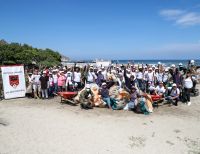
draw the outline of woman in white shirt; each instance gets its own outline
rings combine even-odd
[[[186,78],[184,80],[184,89],[185,93],[188,106],[191,105],[190,99],[190,95],[191,89],[193,86],[192,77],[191,79],[191,74],[189,73],[187,73]]]
[[[77,67],[75,72],[73,74],[73,81],[79,86],[76,88],[80,89],[81,87],[81,77],[80,68]]]
[[[155,91],[156,89],[156,93],[162,97],[163,97],[166,90],[163,84],[163,82],[159,82],[159,84],[156,88]]]

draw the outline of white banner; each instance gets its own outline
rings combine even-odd
[[[4,98],[7,99],[20,97],[24,97],[26,92],[25,78],[24,73],[24,66],[22,65],[15,65],[11,66],[1,66],[2,74],[3,85],[4,91]]]

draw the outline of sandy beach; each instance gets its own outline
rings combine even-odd
[[[88,111],[80,109],[80,106],[72,106],[65,104],[60,104],[60,98],[58,97],[48,100],[39,100],[23,98],[0,101],[0,154],[70,154],[119,154],[123,153],[130,154],[134,153],[169,154],[200,154],[200,96],[191,98],[192,105],[188,106],[179,102],[179,106],[171,106],[165,105],[154,109],[154,113],[148,116],[141,114],[136,114],[132,112],[122,111],[113,111],[106,109],[97,108]]]

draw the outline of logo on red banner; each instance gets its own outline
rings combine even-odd
[[[12,87],[15,88],[19,85],[19,76],[17,75],[9,75],[9,82]]]

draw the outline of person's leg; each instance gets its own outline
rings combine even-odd
[[[37,85],[38,93],[39,98],[41,98],[41,85]]]
[[[57,94],[58,90],[58,84],[56,83],[54,83],[54,93]]]
[[[47,89],[43,90],[45,91],[45,96],[47,100],[48,98],[48,90]]]
[[[128,110],[128,102],[123,109],[124,110]]]
[[[103,101],[107,103],[105,104],[107,104],[109,108],[112,108],[111,103],[111,101],[109,97],[107,98],[103,98]]]
[[[174,103],[171,97],[172,96],[167,96],[166,99],[167,101],[170,105]]]
[[[49,96],[52,97],[53,97],[53,93],[54,89],[53,88],[55,87],[51,86],[49,88]]]
[[[46,90],[42,89],[41,90],[42,94],[42,98],[43,100],[45,96],[45,92],[44,91]]]
[[[190,95],[191,89],[189,89],[185,88],[186,92],[186,99],[187,97],[188,106],[191,105],[190,99]]]
[[[129,110],[133,110],[135,106],[135,103],[131,101],[128,103],[128,108]]]
[[[58,88],[57,92],[61,92],[61,87],[59,85]]]
[[[37,90],[37,85],[33,85],[34,97],[36,100],[38,97],[37,92],[38,88]]]

